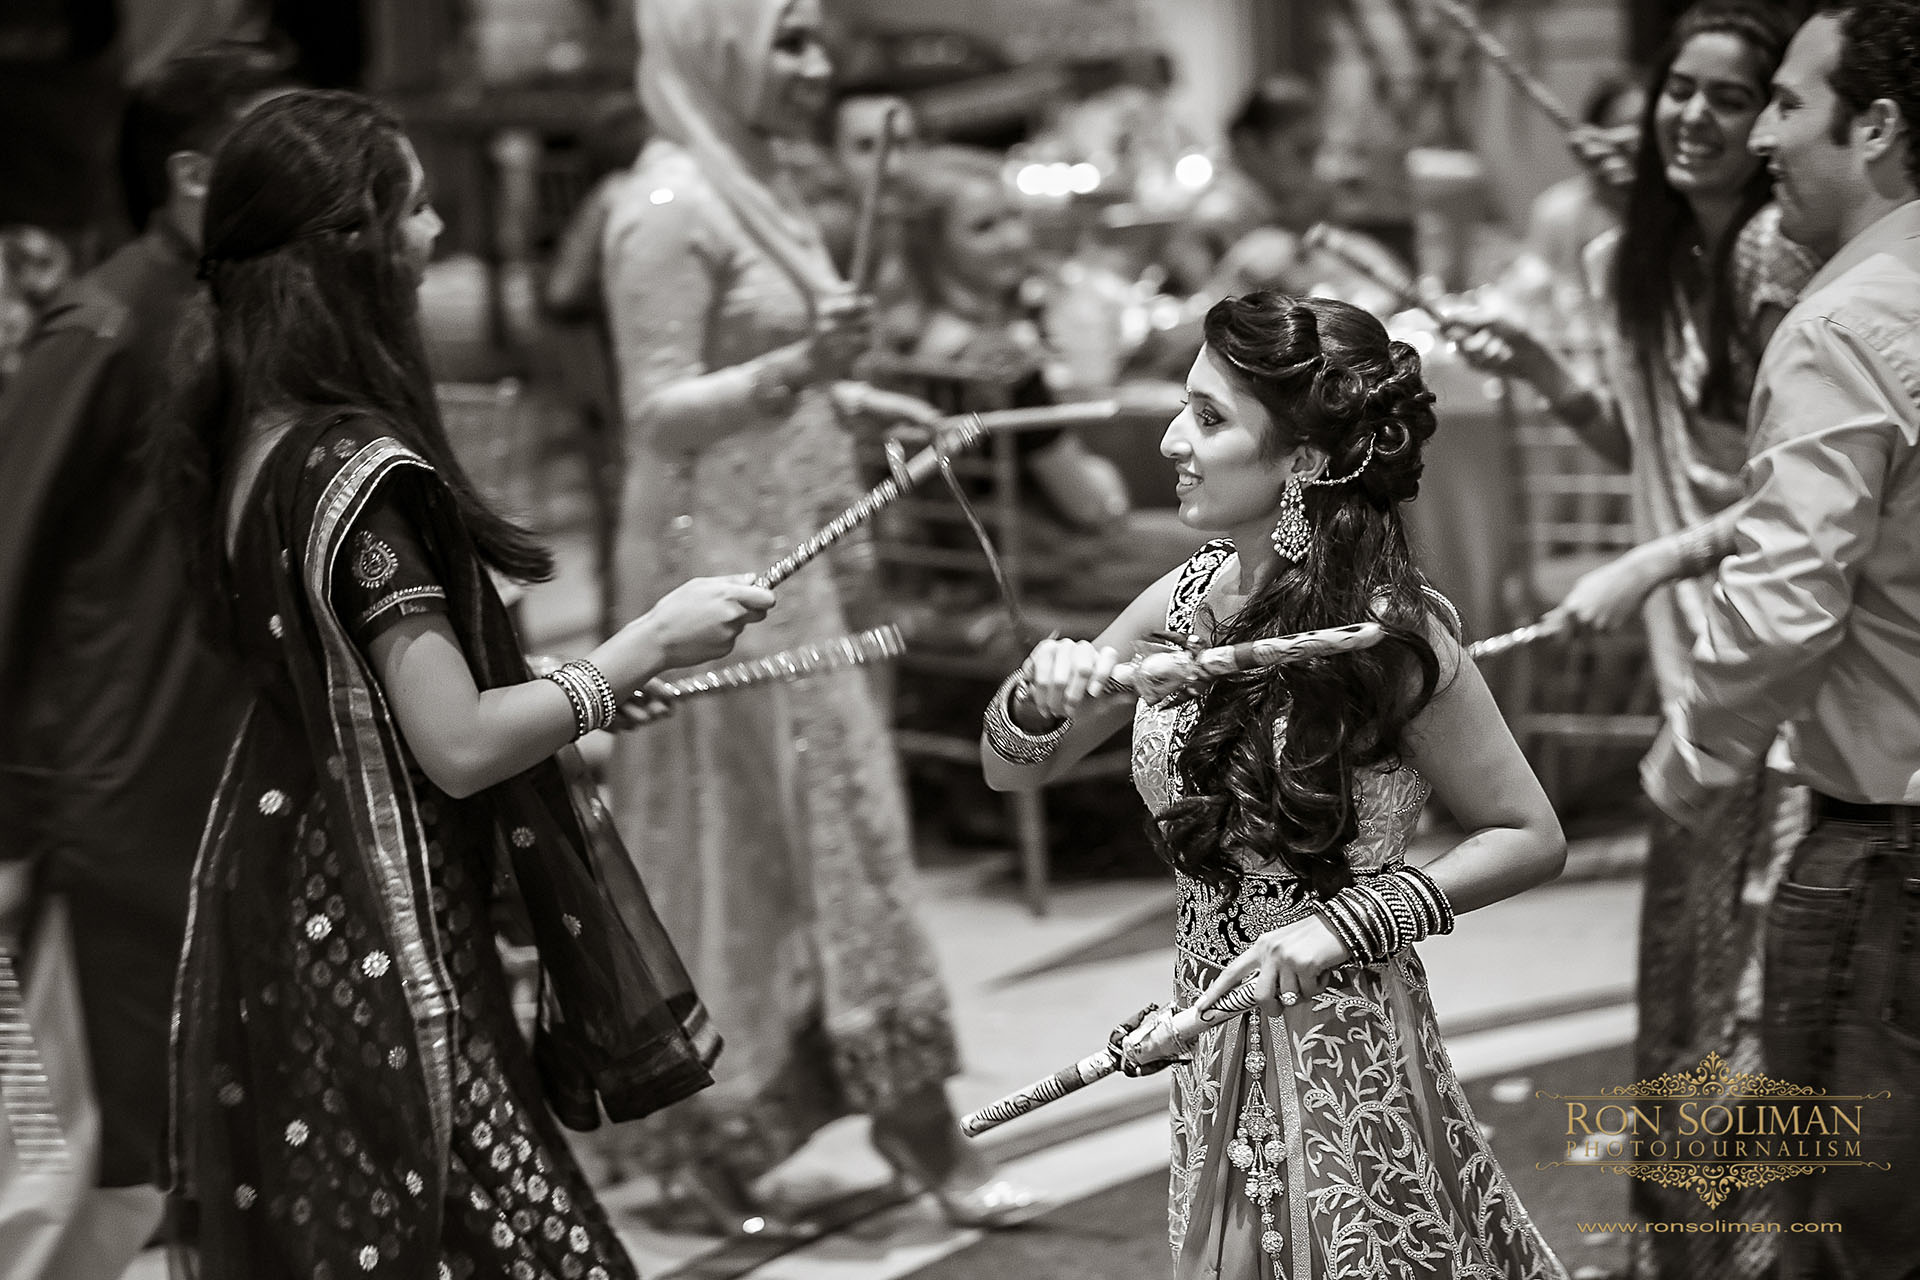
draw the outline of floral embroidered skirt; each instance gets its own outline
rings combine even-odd
[[[1441,1042],[1422,966],[1409,948],[1387,964],[1354,968],[1321,995],[1270,1020],[1257,1012],[1203,1034],[1188,1061],[1171,1069],[1172,1145],[1169,1227],[1178,1280],[1249,1280],[1433,1275],[1457,1278],[1565,1278],[1566,1272],[1528,1217],[1480,1131]],[[1223,957],[1204,953],[1188,935],[1175,955],[1179,1002],[1188,1004],[1218,975]]]

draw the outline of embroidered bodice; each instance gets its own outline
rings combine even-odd
[[[1205,950],[1236,952],[1260,933],[1299,913],[1298,881],[1280,865],[1243,862],[1246,874],[1238,904],[1221,902],[1218,893],[1182,874],[1175,874],[1180,901],[1180,933],[1183,946],[1203,931],[1214,944]],[[1400,865],[1431,787],[1413,767],[1370,767],[1355,780],[1358,833],[1345,852],[1350,865],[1361,875]],[[1197,703],[1184,699],[1155,706],[1139,703],[1135,714],[1131,763],[1134,785],[1151,813],[1159,814],[1184,793],[1175,759],[1197,718]],[[1223,539],[1208,543],[1191,557],[1177,581],[1168,606],[1167,630],[1174,635],[1191,634],[1198,609],[1212,583],[1237,560],[1231,543]],[[1276,737],[1286,732],[1284,719],[1274,725]],[[1235,918],[1223,923],[1222,911]]]

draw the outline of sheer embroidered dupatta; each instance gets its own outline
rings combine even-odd
[[[451,1110],[452,1041],[462,1023],[432,922],[432,854],[405,749],[378,685],[328,595],[348,528],[377,489],[388,484],[407,506],[423,544],[440,567],[452,622],[481,688],[526,680],[530,675],[503,607],[445,490],[418,456],[364,420],[296,426],[273,450],[234,567],[239,609],[272,615],[265,627],[241,626],[259,690],[238,736],[208,819],[177,993],[172,1147],[176,1189],[201,1198],[203,1238],[259,1241],[252,1262],[208,1274],[256,1275],[272,1240],[259,1217],[248,1216],[279,1204],[276,1230],[338,1232],[344,1264],[383,1273],[433,1275]],[[464,802],[454,830],[488,840],[490,865],[512,913],[532,932],[545,975],[535,1058],[552,1107],[575,1128],[593,1128],[602,1110],[615,1119],[639,1118],[709,1085],[720,1043],[572,749]],[[289,867],[308,864],[338,877],[289,884]],[[297,1108],[317,1102],[332,1132],[321,1138]],[[345,1227],[371,1204],[361,1256]],[[248,643],[254,631],[271,631],[272,647]]]

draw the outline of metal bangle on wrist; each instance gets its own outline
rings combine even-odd
[[[617,715],[618,701],[608,680],[591,661],[578,658],[544,674],[542,678],[552,681],[567,695],[574,714],[576,739],[611,724]]]
[[[1454,925],[1454,910],[1436,883],[1421,869],[1403,866],[1352,885],[1314,905],[1318,914],[1358,962],[1369,965],[1385,962],[1402,948],[1429,936],[1451,932]]]
[[[1027,691],[1023,672],[1015,671],[996,691],[983,717],[983,729],[988,746],[1002,759],[1014,765],[1033,765],[1043,763],[1052,756],[1061,739],[1072,726],[1071,718],[1062,719],[1056,726],[1038,735],[1021,727],[1011,715],[1010,702],[1016,695],[1025,698]]]

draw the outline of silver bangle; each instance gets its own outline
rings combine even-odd
[[[619,706],[610,683],[593,663],[584,659],[577,659],[566,663],[541,677],[555,683],[566,693],[574,711],[576,738],[606,727],[613,722]]]
[[[1003,760],[1014,765],[1034,765],[1043,763],[1053,755],[1063,737],[1073,724],[1071,718],[1066,718],[1053,728],[1041,734],[1034,734],[1024,729],[1013,719],[1008,704],[1015,693],[1025,693],[1026,686],[1023,674],[1017,670],[1007,678],[995,693],[983,717],[984,734],[989,747]]]

